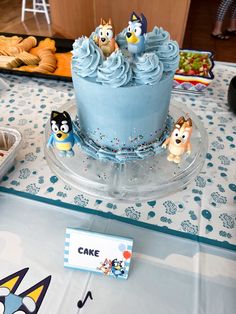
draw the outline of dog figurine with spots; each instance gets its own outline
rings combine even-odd
[[[80,147],[80,142],[81,142],[79,138],[73,131],[71,118],[69,114],[65,111],[64,112],[52,111],[50,120],[51,128],[52,132],[47,144],[47,148],[54,147],[59,150],[60,156],[65,157],[70,157],[74,156],[74,154],[73,147],[75,143],[79,145]]]
[[[108,57],[115,51],[119,48],[115,40],[115,31],[114,26],[112,22],[111,17],[108,22],[101,18],[101,21],[99,27],[98,36],[95,35],[93,39],[94,39],[95,43],[99,46],[102,51],[104,56],[107,57]]]
[[[170,137],[168,137],[162,145],[163,149],[164,148],[168,147],[169,151],[169,155],[167,156],[167,160],[178,164],[181,160],[181,156],[185,153],[191,154],[191,146],[190,139],[192,132],[192,122],[191,118],[189,118],[185,119],[182,115],[174,125],[174,128],[172,132]]]

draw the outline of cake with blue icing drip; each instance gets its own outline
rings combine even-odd
[[[77,111],[77,118],[75,122],[75,130],[81,138],[81,147],[90,155],[95,158],[110,160],[120,162],[149,157],[161,151],[161,145],[169,134],[172,127],[172,120],[168,115],[173,78],[179,62],[179,51],[178,44],[170,39],[169,33],[161,28],[155,27],[151,32],[147,33],[147,22],[144,15],[139,16],[133,11],[128,24],[123,31],[116,36],[111,19],[107,22],[101,19],[101,23],[89,38],[83,37],[76,40],[73,46],[72,71],[72,76],[76,99]],[[111,51],[110,55],[104,55],[102,51]]]

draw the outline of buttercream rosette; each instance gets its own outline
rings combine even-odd
[[[145,43],[145,51],[148,52],[153,52],[157,50],[158,50],[159,47],[168,42],[169,42],[170,38],[170,36],[168,32],[161,27],[159,28],[156,26],[155,26],[152,31],[146,34]]]
[[[134,82],[139,85],[153,85],[158,82],[162,78],[163,70],[163,65],[160,61],[158,57],[155,53],[145,53],[141,56],[136,58],[133,64]]]
[[[103,63],[102,65],[98,67],[97,76],[97,82],[101,83],[103,85],[108,85],[112,87],[119,87],[127,85],[130,81],[132,77],[132,71],[129,63],[125,58],[119,49],[118,51],[113,52]]]
[[[98,66],[102,63],[103,59],[102,53],[100,49],[94,42],[91,38],[83,37],[82,37],[74,41],[72,55],[73,53],[72,62],[72,67],[73,69],[79,76],[84,77],[96,77],[97,73]]]
[[[170,40],[169,42],[164,44],[159,47],[158,48],[157,52],[156,52],[161,62],[163,63],[165,73],[166,72],[174,72],[177,70],[179,63],[179,47],[177,42],[175,41]]]
[[[127,28],[124,28],[116,37],[116,41],[120,49],[123,49],[127,48],[127,43],[126,36]]]

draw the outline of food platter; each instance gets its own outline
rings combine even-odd
[[[0,66],[0,73],[11,74],[22,76],[28,76],[32,77],[41,78],[51,79],[65,81],[72,81],[72,78],[68,76],[50,74],[46,74],[37,72],[17,71],[19,70],[1,68]],[[58,38],[52,38],[55,42],[56,48],[58,53],[66,52],[70,52],[72,49],[72,45],[74,41],[74,40],[70,39]],[[28,35],[24,34],[6,33],[0,32],[0,36],[7,36],[5,37],[17,36],[21,37],[24,39],[30,36],[34,36],[37,40],[37,42],[44,40],[49,37],[40,36]]]
[[[185,49],[181,49],[180,52],[180,59],[179,68],[174,75],[173,90],[179,92],[188,92],[201,93],[207,88],[214,78],[213,70],[214,64],[213,56],[212,52],[206,51],[193,50]]]

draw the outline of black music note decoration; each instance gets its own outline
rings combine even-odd
[[[93,299],[91,291],[88,291],[84,300],[85,301],[79,300],[77,304],[78,308],[82,308],[86,302],[89,296],[92,301]]]

